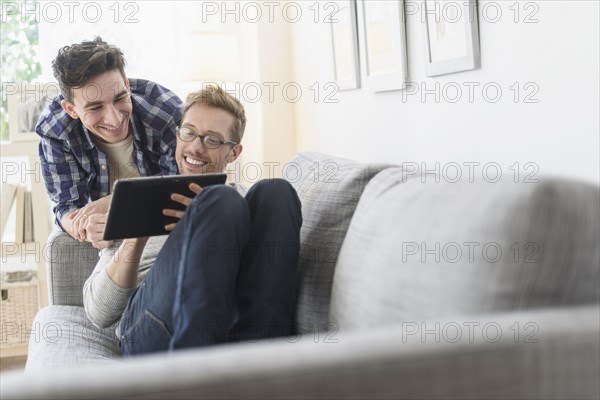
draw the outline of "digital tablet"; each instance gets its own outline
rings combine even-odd
[[[200,174],[198,175],[185,175],[154,177],[146,177],[117,180],[114,185],[112,197],[109,208],[103,239],[108,240],[161,235],[170,233],[163,228],[168,224],[179,220],[177,218],[164,216],[162,212],[166,208],[184,210],[185,206],[170,199],[171,194],[177,193],[192,197],[196,196],[188,187],[192,182],[204,187],[217,184],[224,184],[226,180],[226,174]]]

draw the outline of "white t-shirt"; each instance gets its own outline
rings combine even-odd
[[[117,179],[122,179],[138,177],[141,175],[133,157],[133,153],[134,149],[133,144],[133,135],[130,133],[124,141],[117,143],[108,143],[95,140],[95,142],[98,148],[107,155],[109,166],[110,187],[112,188],[114,183]]]

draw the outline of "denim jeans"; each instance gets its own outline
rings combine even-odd
[[[287,181],[279,179],[271,179],[257,182],[243,198],[230,186],[221,185],[206,187],[193,201],[168,238],[143,282],[131,296],[120,322],[121,349],[124,356],[184,348],[205,346],[234,341],[259,339],[291,334],[296,293],[300,227],[302,223],[301,208],[297,194]]]

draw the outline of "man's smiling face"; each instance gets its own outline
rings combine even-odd
[[[227,165],[237,159],[242,149],[242,145],[228,145],[224,144],[215,149],[207,149],[199,137],[190,142],[183,141],[177,136],[176,160],[181,174],[223,173]],[[190,129],[198,135],[214,135],[225,142],[232,141],[231,131],[235,120],[234,116],[224,110],[202,104],[195,104],[189,108],[183,117],[181,127]]]
[[[63,99],[62,106],[71,117],[80,119],[82,123],[93,136],[107,143],[118,143],[127,138],[129,130],[129,122],[132,112],[132,105],[129,90],[129,83],[121,74],[117,68],[92,78],[83,86],[72,90],[73,104]]]

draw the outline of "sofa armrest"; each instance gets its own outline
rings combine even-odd
[[[325,336],[305,335],[298,342],[289,338],[275,342],[245,343],[133,358],[106,365],[37,372],[27,375],[15,372],[4,373],[0,390],[1,398],[51,398],[74,399],[113,398],[359,398],[598,398],[600,391],[597,377],[600,372],[600,324],[598,318],[600,305],[519,312],[452,319],[428,323],[426,331],[414,332],[415,325],[409,322],[377,330]],[[461,327],[462,335],[458,338],[456,326]]]
[[[46,248],[46,264],[48,281],[49,305],[67,305],[82,306],[83,302],[82,295],[83,285],[93,270],[99,258],[99,251],[92,246],[91,243],[77,241],[68,234],[59,230],[55,230],[50,234]]]

